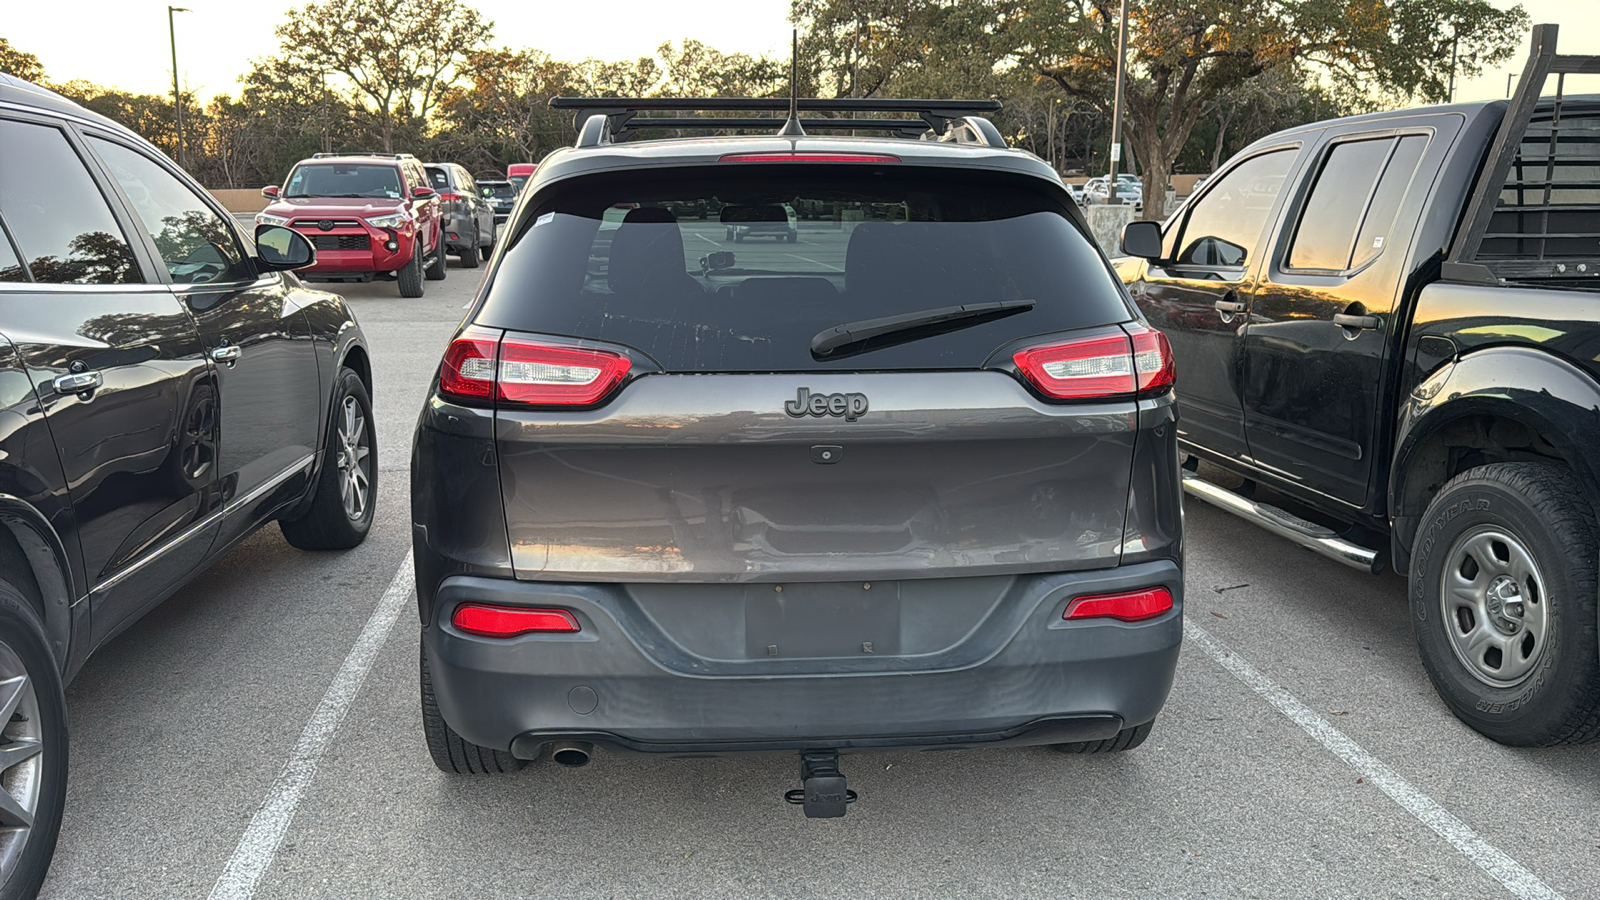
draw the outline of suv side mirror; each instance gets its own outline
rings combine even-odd
[[[432,188],[426,187],[417,187],[412,190],[412,197],[415,199],[425,199],[429,197],[435,196],[436,192]]]
[[[297,269],[312,265],[315,261],[315,249],[303,234],[283,226],[262,224],[256,227],[255,240],[259,265],[269,271]]]
[[[262,188],[261,192],[263,196],[272,199],[277,199],[279,195],[279,187],[275,185],[270,185]]]
[[[1153,221],[1140,220],[1130,222],[1124,226],[1121,236],[1121,249],[1124,254],[1149,260],[1158,260],[1162,253],[1162,236],[1159,224]]]

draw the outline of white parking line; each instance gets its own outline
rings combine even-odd
[[[1334,755],[1346,763],[1418,820],[1429,827],[1516,896],[1528,900],[1562,900],[1562,896],[1507,854],[1485,841],[1480,835],[1382,762],[1224,645],[1199,626],[1185,620],[1185,637],[1230,673],[1237,677]]]
[[[787,253],[786,255],[821,266],[832,271],[839,272],[843,272],[843,269],[794,253]]]
[[[413,558],[410,549],[301,734],[281,772],[248,825],[209,896],[211,900],[249,900],[274,859],[298,805],[316,773],[317,764],[335,736],[402,609],[413,592]]]

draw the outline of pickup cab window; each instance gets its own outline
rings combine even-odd
[[[1232,169],[1210,188],[1189,213],[1176,246],[1183,248],[1174,256],[1178,264],[1209,266],[1243,266],[1252,254],[1284,181],[1297,155],[1293,147],[1253,157]]]
[[[1421,134],[1398,138],[1390,137],[1347,140],[1332,144],[1301,214],[1284,264],[1287,269],[1342,272],[1363,266],[1381,254],[1399,206],[1428,139]]]

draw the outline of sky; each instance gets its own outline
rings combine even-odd
[[[630,59],[650,55],[663,41],[693,38],[725,52],[786,55],[789,41],[789,0],[607,0],[603,3],[544,0],[468,0],[495,23],[495,43],[516,48],[533,47],[562,59]],[[9,3],[1,33],[17,48],[38,55],[50,79],[64,81],[78,78],[135,92],[171,93],[171,72],[165,3],[145,0],[62,0],[63,6],[43,2]],[[273,53],[279,45],[273,29],[303,0],[171,0],[193,10],[175,15],[180,74],[185,88],[206,100],[219,93],[238,93],[238,77],[248,70],[250,59]],[[1554,22],[1562,26],[1558,50],[1600,54],[1600,0],[1521,0],[1534,23]],[[1508,73],[1520,72],[1525,54],[1521,52],[1500,66],[1458,86],[1458,100],[1504,98]]]

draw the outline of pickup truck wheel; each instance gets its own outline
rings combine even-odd
[[[47,873],[57,839],[65,800],[68,766],[66,709],[60,676],[35,609],[13,585],[0,580],[0,840],[0,899],[15,900],[35,897]]]
[[[525,761],[512,756],[509,752],[479,746],[466,740],[452,730],[443,718],[437,706],[432,687],[426,647],[422,646],[420,656],[420,674],[421,702],[424,733],[430,754],[437,768],[448,774],[495,774],[515,772],[524,767]]]
[[[1447,483],[1430,503],[1416,539],[1410,576],[1410,605],[1421,658],[1439,694],[1461,720],[1484,735],[1508,745],[1541,746],[1583,742],[1600,737],[1600,663],[1597,659],[1597,520],[1580,484],[1564,467],[1542,462],[1495,463],[1469,470]]]
[[[398,282],[400,294],[404,298],[419,298],[423,296],[424,290],[420,244],[414,250],[413,256],[398,272]]]
[[[480,266],[479,247],[481,236],[475,227],[474,232],[470,241],[458,256],[463,268],[476,268]]]
[[[427,281],[443,281],[447,276],[447,260],[446,255],[447,249],[441,233],[439,241],[435,243],[433,260],[427,267],[425,273]]]
[[[349,549],[362,543],[370,530],[374,514],[377,460],[371,403],[364,384],[354,370],[344,366],[339,373],[339,389],[332,410],[322,467],[309,508],[294,520],[280,520],[280,528],[286,540],[294,547],[305,550],[332,550]]]
[[[1136,748],[1144,742],[1152,730],[1154,721],[1139,726],[1123,729],[1114,737],[1099,741],[1076,742],[1052,745],[1055,750],[1065,753],[1082,754],[1094,754],[1127,751]]]

